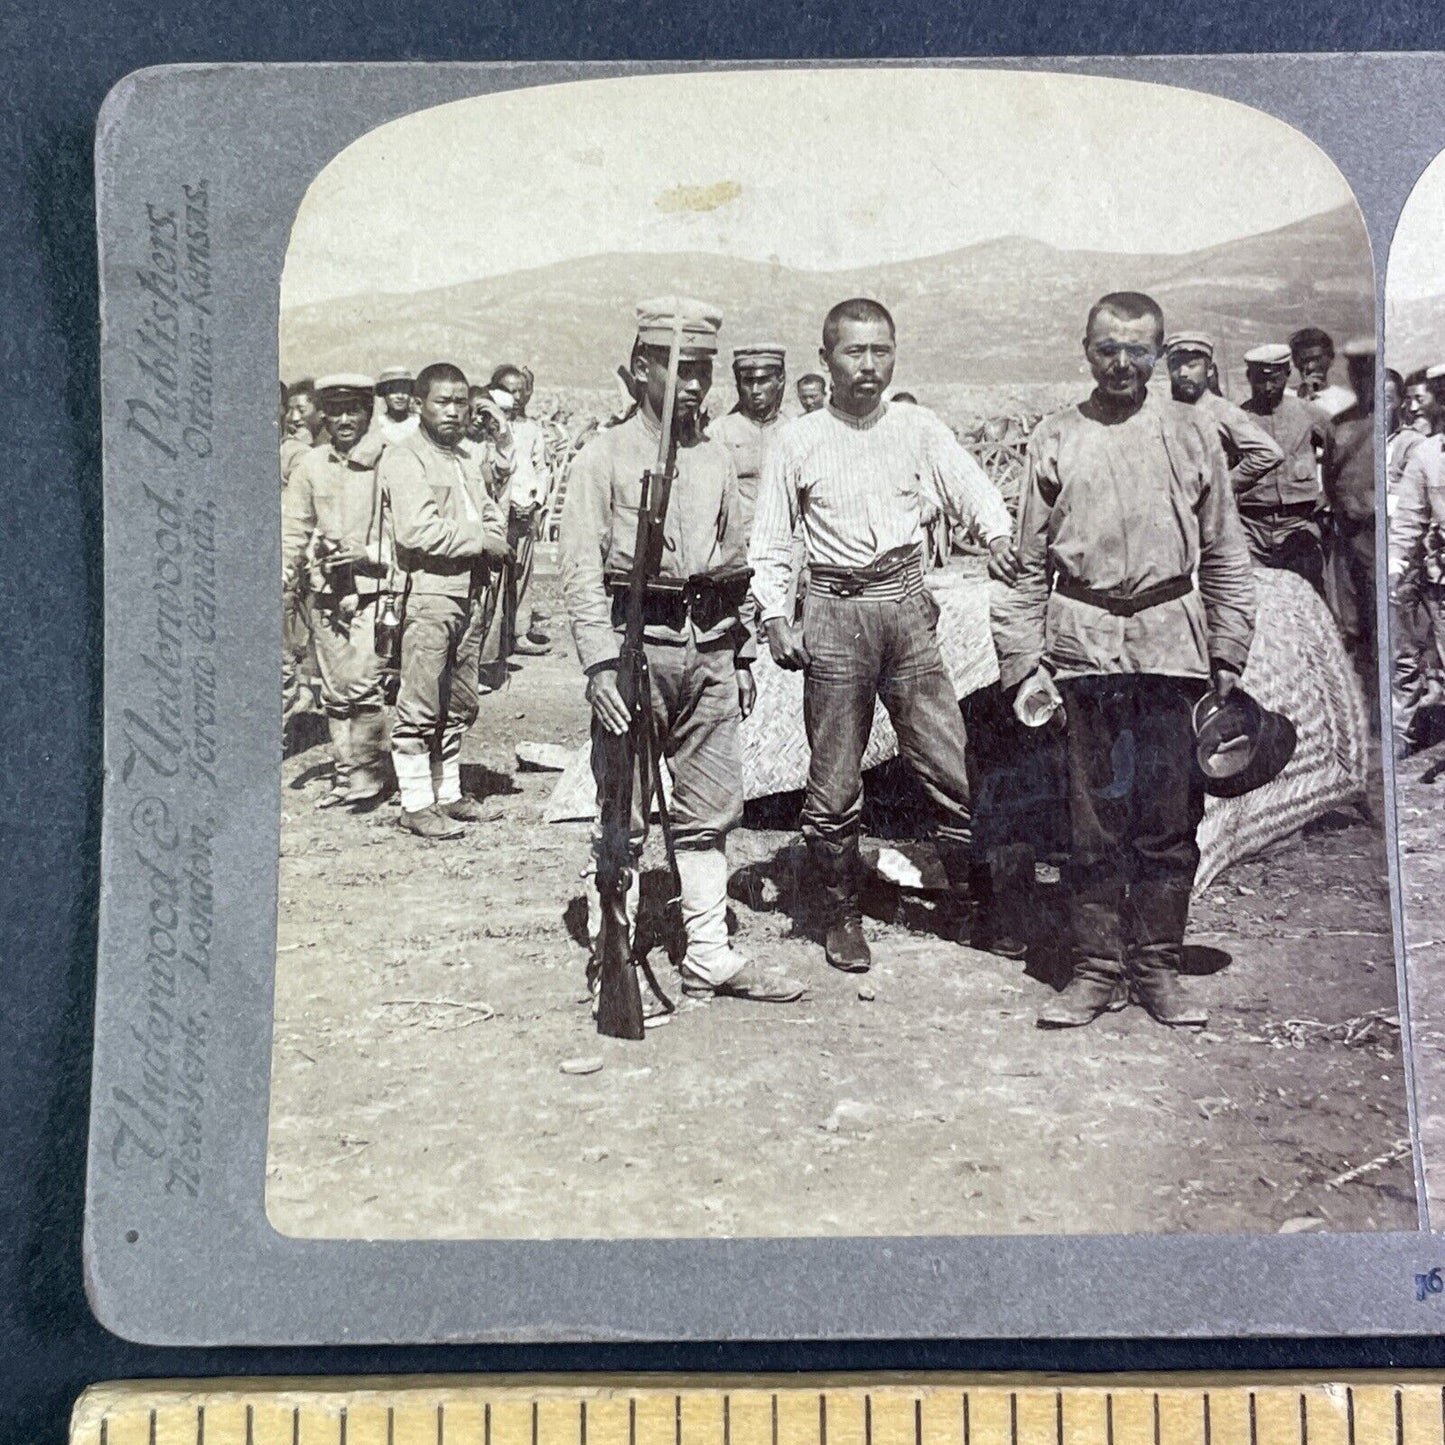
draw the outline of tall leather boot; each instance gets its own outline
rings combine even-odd
[[[1039,1012],[1037,1023],[1040,1028],[1059,1029],[1085,1026],[1104,1012],[1121,1010],[1128,1002],[1127,975],[1123,959],[1120,902],[1117,898],[1074,894],[1069,903],[1074,954],[1073,976],[1065,988]]]
[[[1128,962],[1135,999],[1160,1023],[1174,1027],[1204,1027],[1208,1021],[1207,1009],[1190,999],[1180,976],[1184,935],[1187,925],[1192,879],[1183,877],[1137,882],[1130,887],[1126,908],[1129,946]]]
[[[1010,925],[1010,905],[1014,900],[1010,885],[1014,876],[997,859],[978,855],[971,847],[937,839],[936,848],[951,890],[939,905],[939,932],[948,939],[1007,958],[1022,959],[1027,948]]]
[[[839,840],[811,837],[807,840],[809,854],[822,881],[827,911],[825,954],[828,963],[841,971],[852,973],[866,972],[871,966],[871,953],[862,930],[859,897],[859,843],[855,836]]]
[[[384,713],[379,708],[359,713],[351,720],[349,741],[352,758],[352,772],[346,801],[351,804],[365,803],[382,796],[388,787],[386,764],[388,749],[387,725]]]
[[[332,779],[330,787],[316,805],[321,808],[331,808],[347,802],[351,783],[352,770],[351,719],[328,715],[328,726],[332,756]]]

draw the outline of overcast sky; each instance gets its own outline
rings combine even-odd
[[[296,221],[282,285],[283,307],[369,291],[408,292],[610,251],[708,251],[816,271],[935,255],[993,237],[1022,234],[1068,249],[1178,253],[1271,229],[1339,205],[1351,196],[1334,165],[1303,135],[1249,107],[1202,94],[1133,82],[1048,74],[907,68],[895,70],[770,71],[586,81],[477,98],[419,112],[371,132],[334,159],[308,191]]]
[[[1390,249],[1387,273],[1387,299],[1391,304],[1445,293],[1445,250],[1441,239],[1445,232],[1445,153],[1433,161],[1415,185],[1402,212]]]

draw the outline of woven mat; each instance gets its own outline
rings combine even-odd
[[[1256,568],[1259,620],[1244,683],[1263,705],[1284,712],[1295,724],[1299,738],[1295,757],[1276,781],[1239,799],[1210,799],[1199,835],[1202,856],[1195,887],[1203,888],[1232,863],[1251,855],[1335,807],[1364,796],[1367,770],[1367,719],[1359,685],[1328,610],[1308,585],[1290,573]],[[750,799],[804,788],[810,756],[802,724],[802,674],[778,669],[764,650],[754,670],[759,692],[756,710],[743,727],[745,794]],[[987,626],[988,582],[967,571],[948,570],[928,579],[940,606],[939,642],[959,698],[996,680],[998,671]],[[595,791],[586,747],[576,754],[555,787],[545,813],[547,821],[590,820],[595,811]],[[881,704],[877,709],[863,767],[870,768],[897,755],[896,737]]]
[[[758,694],[754,712],[742,725],[744,794],[749,800],[805,788],[810,754],[802,722],[803,675],[777,668],[764,645],[753,669]],[[988,624],[988,582],[979,568],[960,568],[930,574],[927,580],[940,609],[939,634],[941,651],[960,698],[997,680],[999,673]],[[555,787],[543,816],[550,822],[592,819],[596,804],[588,750],[585,746],[574,757]],[[897,755],[897,741],[885,709],[878,703],[862,767],[868,769]]]
[[[1298,747],[1290,763],[1275,781],[1237,799],[1210,798],[1198,837],[1202,855],[1195,888],[1203,888],[1232,863],[1253,854],[1327,811],[1365,796],[1368,765],[1368,719],[1362,691],[1328,609],[1309,585],[1292,573],[1256,567],[1257,617],[1255,638],[1242,682],[1260,703],[1291,718],[1298,732]]]

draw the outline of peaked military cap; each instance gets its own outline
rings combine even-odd
[[[753,343],[733,347],[732,363],[735,369],[745,365],[770,366],[782,367],[785,362],[785,347],[776,343]]]
[[[1440,363],[1431,366],[1427,369],[1425,375],[1427,381],[1434,381],[1445,378],[1445,363]]]
[[[1360,336],[1347,341],[1342,348],[1342,355],[1348,358],[1373,358],[1376,354],[1376,343],[1373,336]]]
[[[636,308],[637,339],[640,344],[662,347],[669,347],[676,330],[682,350],[696,354],[713,355],[718,349],[718,335],[723,319],[721,309],[710,303],[695,298],[679,296],[666,296],[639,302]]]
[[[1188,332],[1180,332],[1167,338],[1165,344],[1166,357],[1181,353],[1190,353],[1201,354],[1212,360],[1214,353],[1214,340],[1204,333]]]
[[[415,374],[409,367],[394,365],[383,369],[378,376],[376,386],[385,387],[394,383],[405,383],[409,385],[415,382]]]
[[[1289,345],[1282,343],[1267,343],[1255,347],[1245,353],[1244,360],[1249,365],[1268,367],[1289,366],[1292,360]]]
[[[338,373],[319,377],[315,384],[315,390],[318,397],[330,395],[356,394],[373,395],[375,388],[375,383],[371,377],[358,373]]]

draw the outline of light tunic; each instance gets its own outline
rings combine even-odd
[[[656,468],[660,429],[642,410],[616,426],[600,431],[572,463],[559,529],[559,567],[562,595],[584,670],[615,661],[621,648],[605,574],[631,570],[643,473]],[[681,581],[711,573],[739,571],[746,565],[746,541],[740,518],[735,472],[725,447],[705,437],[694,445],[677,447],[676,469],[663,528],[661,578]],[[698,629],[689,617],[681,629],[654,624],[645,628],[648,641],[705,645],[730,637],[740,659],[756,656],[756,646],[738,611],[729,612],[708,629]]]
[[[314,536],[333,542],[372,543],[382,539],[380,496],[374,466],[358,464],[329,444],[309,450],[295,469],[282,498],[282,533],[283,577],[293,578],[301,566]],[[388,550],[381,551],[379,564],[354,567],[355,590],[363,596],[375,592],[390,560]]]
[[[1445,531],[1445,436],[1437,435],[1422,439],[1412,450],[1399,481],[1390,514],[1388,552],[1390,574],[1397,577],[1419,565],[1422,553],[1432,541],[1442,554],[1445,548],[1440,539]]]
[[[1230,481],[1237,492],[1247,490],[1284,461],[1284,452],[1271,435],[1239,406],[1207,389],[1193,405],[1215,422],[1230,470]]]
[[[784,422],[780,414],[765,422],[754,421],[735,407],[731,412],[710,423],[707,434],[728,448],[737,477],[745,536],[750,536],[764,461]]]
[[[1322,495],[1320,468],[1322,458],[1327,469],[1333,442],[1333,430],[1329,415],[1314,403],[1286,394],[1273,412],[1263,412],[1252,398],[1243,403],[1242,410],[1275,441],[1285,456],[1282,464],[1251,485],[1239,487],[1237,495],[1241,507],[1267,509],[1320,501]]]
[[[465,440],[452,447],[441,446],[421,427],[401,441],[386,444],[376,468],[378,479],[390,498],[398,564],[410,574],[410,592],[466,597],[475,589],[475,567],[482,557],[500,558],[507,550],[505,516],[489,494],[492,471],[483,453]]]
[[[1251,563],[1213,423],[1191,406],[1149,395],[1139,410],[1121,421],[1110,421],[1093,398],[1042,420],[1029,442],[1027,479],[1021,496],[1016,537],[1022,571],[1014,587],[994,587],[992,621],[1004,687],[1016,685],[1043,661],[1060,678],[1116,673],[1146,673],[1208,679],[1212,660],[1242,670],[1252,641],[1255,603]],[[1187,594],[1124,617],[1054,590],[1060,581],[1122,601],[1185,576],[1197,583]]]

